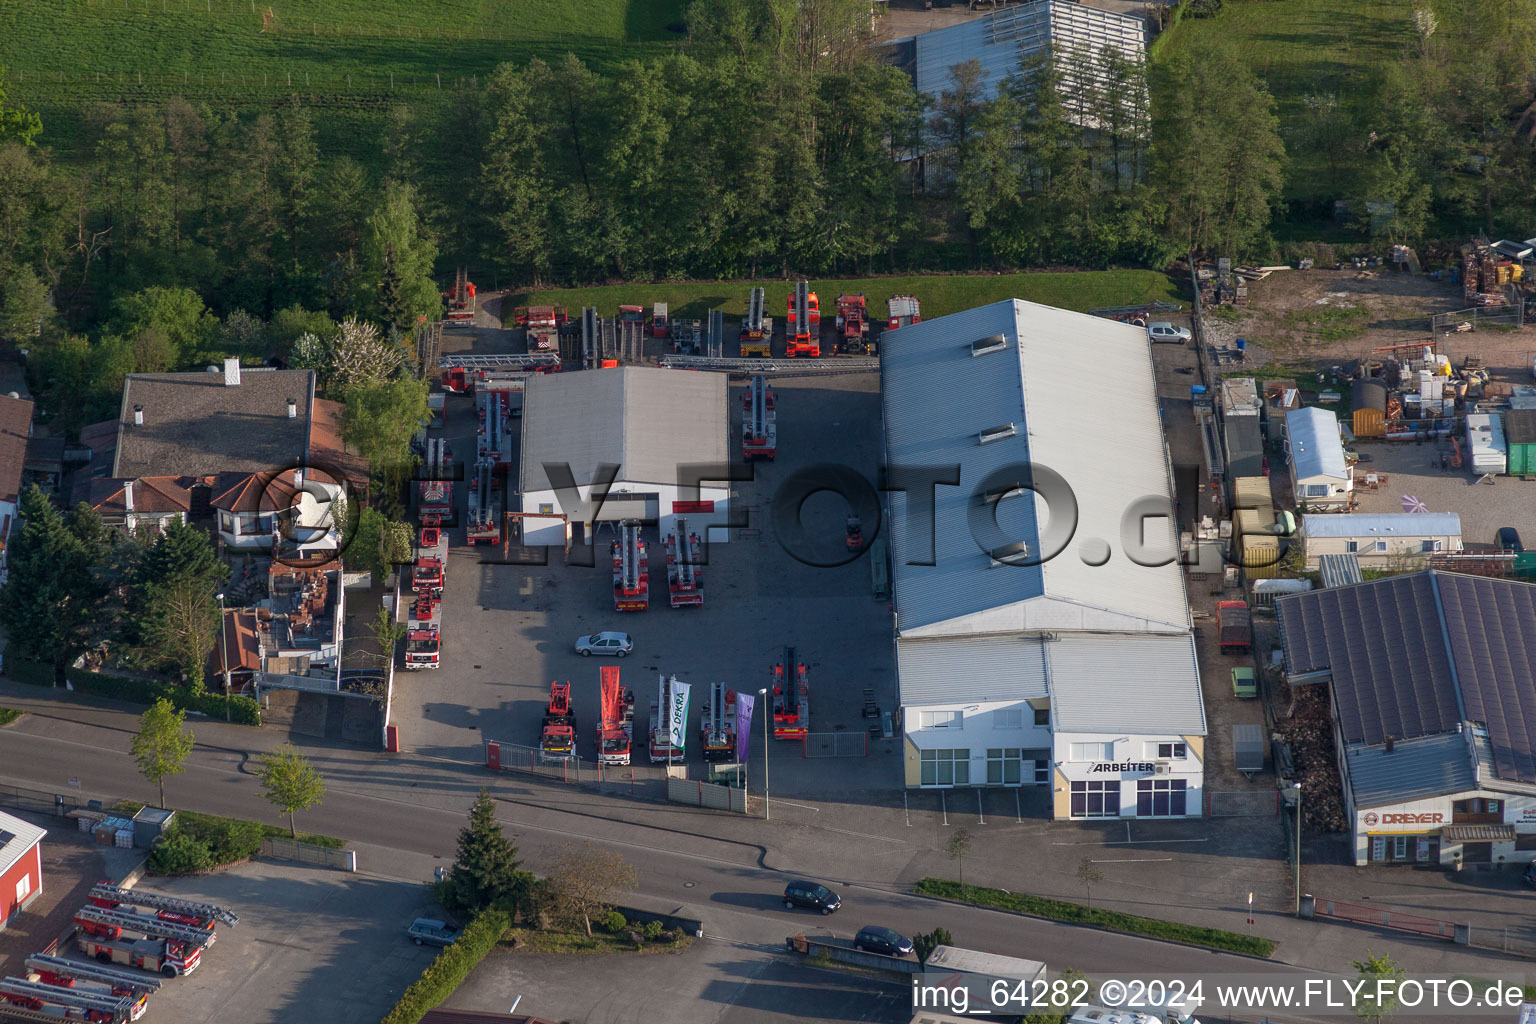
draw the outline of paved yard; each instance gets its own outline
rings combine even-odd
[[[873,482],[878,458],[880,413],[875,378],[859,375],[818,382],[792,381],[778,385],[779,461],[756,465],[756,479],[737,486],[754,534],[708,545],[705,607],[673,610],[666,604],[660,540],[650,528],[652,603],[644,614],[613,611],[605,551],[596,568],[564,564],[556,550],[549,565],[508,564],[500,552],[458,544],[451,551],[444,607],[444,664],[436,671],[397,674],[393,716],[406,749],[478,763],[484,740],[535,745],[551,680],[571,681],[583,757],[592,760],[600,660],[578,658],[571,648],[576,637],[599,630],[620,629],[635,636],[636,652],[620,664],[623,682],[637,693],[637,741],[646,733],[649,705],[662,672],[698,686],[717,680],[751,693],[764,685],[785,644],[795,644],[811,670],[813,731],[850,733],[861,751],[869,722],[861,717],[864,687],[871,687],[882,709],[895,711],[896,695],[888,603],[872,599],[868,557],[838,568],[815,568],[794,560],[775,543],[774,490],[799,467],[824,461],[853,466]],[[869,757],[805,760],[798,743],[773,742],[773,792],[823,795],[900,786],[898,740],[869,742]],[[801,521],[832,553],[842,550],[845,504],[825,492],[805,502]],[[455,452],[471,450],[473,418],[467,398],[450,398],[447,435]],[[637,768],[640,777],[662,776],[647,763]],[[762,743],[754,731],[754,759]]]
[[[1439,454],[1450,449],[1448,443],[1358,441],[1355,450],[1371,457],[1371,462],[1357,467],[1357,489],[1361,513],[1404,512],[1402,499],[1406,494],[1419,498],[1431,512],[1452,512],[1460,514],[1465,548],[1470,552],[1493,545],[1496,530],[1504,526],[1515,526],[1529,548],[1536,537],[1536,482],[1505,476],[1495,477],[1491,483],[1480,483],[1465,469],[1441,468]],[[1386,476],[1386,482],[1374,491],[1360,486],[1363,475],[1369,471]]]
[[[239,914],[238,926],[218,926],[218,942],[206,952],[194,974],[168,982],[152,1000],[150,1012],[156,1020],[188,1023],[238,1020],[244,1024],[327,1024],[379,1020],[436,954],[435,948],[414,946],[402,931],[417,916],[435,916],[436,910],[422,885],[346,873],[261,862],[251,862],[209,875],[174,879],[149,879],[142,887],[226,906]]]
[[[444,1004],[445,1008],[503,1012],[518,1000],[518,1012],[582,1024],[630,1024],[634,1022],[665,1021],[669,1024],[762,1024],[794,1020],[904,1023],[910,1019],[910,996],[905,986],[872,981],[846,972],[814,968],[757,947],[704,940],[679,953],[646,955],[554,956],[501,950],[488,957]]]

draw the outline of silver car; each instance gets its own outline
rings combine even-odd
[[[459,935],[459,930],[438,919],[418,918],[408,927],[407,932],[416,945],[432,945],[445,947],[454,943]]]
[[[1192,339],[1192,334],[1190,330],[1176,325],[1170,322],[1152,322],[1147,325],[1147,331],[1150,341],[1183,344]]]
[[[587,658],[594,654],[607,655],[623,658],[633,650],[633,641],[628,633],[609,631],[581,637],[575,642],[575,652]]]

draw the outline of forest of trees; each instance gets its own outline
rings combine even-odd
[[[1532,189],[1536,38],[1530,6],[1437,0],[1414,16],[1415,44],[1346,92],[1309,93],[1284,123],[1256,71],[1219,44],[1156,49],[1146,66],[1111,54],[1058,53],[999,83],[963,63],[941,96],[918,96],[909,77],[873,48],[864,0],[709,0],[689,9],[689,42],[657,61],[613,65],[601,75],[570,55],[506,66],[440,104],[392,107],[384,134],[323,150],[314,111],[295,100],[238,109],[188,102],[101,105],[88,112],[88,152],[53,153],[47,128],[0,97],[0,344],[27,348],[34,389],[70,431],[113,410],[123,373],[200,366],[223,354],[288,359],[293,342],[355,316],[400,333],[440,310],[438,284],[458,265],[493,266],[501,284],[552,286],[603,281],[1133,264],[1161,267],[1190,247],[1242,258],[1274,258],[1276,228],[1329,227],[1333,202],[1285,202],[1288,176],[1306,173],[1362,217],[1366,202],[1392,203],[1391,240],[1418,240],[1434,227],[1526,230],[1536,219]]]

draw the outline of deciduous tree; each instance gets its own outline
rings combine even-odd
[[[590,937],[592,917],[600,915],[611,907],[620,894],[632,890],[638,883],[638,871],[616,852],[592,845],[588,840],[579,847],[565,845],[549,878],[557,914],[569,925],[582,924]]]
[[[131,752],[142,775],[159,788],[161,808],[165,806],[164,778],[181,774],[185,771],[185,762],[195,742],[193,733],[184,729],[184,712],[174,707],[168,699],[161,698],[140,716],[140,729],[131,742]]]
[[[279,807],[290,819],[290,834],[296,838],[295,812],[313,807],[322,800],[325,792],[324,780],[318,770],[288,742],[259,757],[260,765],[257,773],[265,799]]]

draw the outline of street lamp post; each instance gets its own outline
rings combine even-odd
[[[226,616],[224,592],[220,592],[216,595],[220,606],[220,634],[221,658],[227,722],[232,721],[230,706],[230,675],[228,641],[225,629]]]
[[[1298,781],[1291,785],[1296,797],[1296,835],[1295,858],[1293,881],[1295,908],[1295,915],[1300,916],[1301,898],[1300,888],[1302,848],[1301,844],[1302,826],[1302,786]]]
[[[769,740],[769,732],[768,723],[771,716],[771,707],[768,701],[768,689],[760,688],[758,692],[763,709],[764,735],[763,761],[764,765],[764,799],[765,821],[770,820],[769,792],[769,769],[768,762]]]

